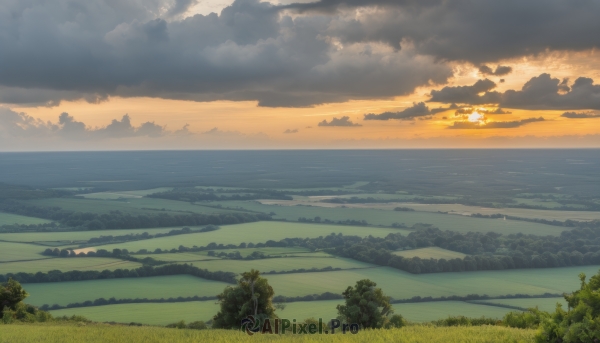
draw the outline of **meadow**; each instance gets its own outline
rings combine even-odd
[[[388,295],[395,299],[407,299],[417,296],[425,297],[462,296],[473,294],[496,296],[511,294],[541,295],[546,293],[559,294],[577,289],[579,285],[577,275],[581,272],[591,275],[597,272],[597,266],[542,269],[442,273],[414,275],[387,267],[380,267],[363,269],[322,272],[263,275],[275,291],[275,295],[292,296],[300,296],[330,292],[339,294],[359,280],[367,278],[375,282]],[[25,288],[31,295],[26,301],[34,305],[53,304],[65,305],[72,302],[81,302],[98,298],[147,298],[152,299],[184,296],[216,296],[229,284],[184,275],[169,276],[98,280],[70,282],[26,284]]]
[[[173,276],[164,276],[82,281],[24,284],[24,288],[30,295],[25,301],[36,306],[47,304],[51,305],[56,304],[65,306],[70,303],[81,302],[103,298],[108,299],[112,297],[123,299],[147,298],[152,299],[198,296],[214,296],[222,292],[224,288],[231,285],[223,282],[204,279],[186,275],[177,275]]]
[[[59,270],[64,272],[69,271],[76,270],[80,271],[93,270],[101,271],[105,270],[128,269],[133,269],[141,267],[141,263],[110,258],[97,258],[92,257],[88,258],[52,258],[30,261],[16,262],[0,263],[0,274],[24,272],[25,273],[47,272],[53,270]]]
[[[23,242],[28,242],[32,243],[37,242],[59,242],[63,245],[69,245],[69,242],[77,242],[86,241],[92,238],[97,238],[103,236],[116,236],[134,234],[132,235],[147,233],[151,235],[162,233],[167,233],[172,230],[179,230],[183,227],[171,227],[167,228],[130,229],[126,230],[109,230],[87,231],[74,231],[52,232],[38,232],[16,233],[0,233],[0,241]],[[190,229],[195,230],[199,230],[201,227],[190,226]]]
[[[4,242],[0,241],[0,262],[24,261],[29,260],[36,260],[48,258],[47,256],[41,255],[45,248],[45,247],[37,245],[11,242]],[[2,265],[0,263],[0,274],[2,269]]]
[[[405,257],[407,258],[418,257],[422,259],[442,259],[442,258],[447,260],[457,258],[462,259],[467,255],[463,253],[452,251],[445,249],[437,247],[429,247],[423,248],[409,250],[397,251],[394,252],[394,255]]]
[[[568,307],[564,297],[557,297],[553,298],[539,298],[517,299],[497,299],[489,300],[471,301],[471,303],[478,304],[494,304],[508,306],[514,306],[524,308],[534,308],[536,307],[543,311],[553,312],[556,308],[556,304],[559,303],[562,305],[563,310],[568,310]]]
[[[109,213],[112,211],[119,211],[133,215],[140,215],[158,211],[171,214],[185,212],[191,212],[200,214],[223,213],[232,212],[228,210],[192,204],[185,202],[163,199],[147,198],[107,199],[67,198],[50,198],[48,199],[39,199],[26,201],[26,203],[43,207],[59,207],[63,209],[78,212],[86,212],[100,214]]]
[[[238,274],[249,270],[254,269],[261,271],[261,273],[274,271],[278,272],[283,271],[290,271],[296,269],[308,269],[315,268],[320,269],[328,267],[345,269],[366,268],[372,268],[377,266],[366,263],[350,259],[331,257],[288,257],[261,259],[248,261],[232,260],[212,260],[193,262],[189,263],[197,267],[213,271],[230,271]],[[268,278],[270,276],[264,275]]]
[[[0,226],[17,224],[24,225],[41,224],[50,223],[51,221],[49,220],[32,217],[18,215],[4,212],[0,212]]]
[[[394,223],[402,223],[409,226],[419,223],[430,224],[444,230],[463,232],[475,231],[480,232],[494,232],[506,234],[520,233],[542,235],[558,235],[566,229],[561,227],[529,222],[510,220],[475,218],[463,216],[424,212],[412,212],[374,209],[366,208],[321,207],[321,205],[303,206],[265,205],[255,201],[225,201],[219,202],[223,207],[238,208],[266,213],[275,212],[274,219],[284,219],[290,221],[297,221],[300,216],[311,219],[318,216],[323,220],[341,221],[350,220],[364,220],[371,225],[377,225],[390,226]],[[335,206],[344,206],[339,204]],[[286,201],[278,201],[282,203]]]
[[[128,323],[133,322],[151,325],[165,325],[182,320],[189,322],[200,320],[208,322],[219,310],[219,304],[213,301],[197,301],[174,303],[154,303],[122,304],[63,309],[51,311],[53,316],[65,316],[80,315],[97,322],[107,322]],[[410,322],[428,322],[451,316],[466,316],[474,318],[484,317],[501,319],[507,312],[514,311],[508,308],[456,301],[397,304],[393,305],[394,313],[400,314]],[[303,320],[310,318],[321,318],[325,322],[338,316],[336,306],[343,303],[343,300],[326,300],[324,301],[313,301],[285,303],[285,309],[277,309],[275,313],[281,318]]]
[[[520,269],[512,270],[422,274],[418,275],[412,274],[387,267],[342,271],[335,271],[324,273],[307,273],[268,275],[267,279],[278,295],[295,296],[327,292],[340,292],[359,280],[367,278],[375,282],[388,295],[396,299],[407,299],[415,296],[428,297],[437,297],[454,295],[463,296],[474,294],[494,296],[513,294],[519,294],[540,295],[545,293],[558,294],[571,291],[579,287],[578,274],[583,272],[590,276],[598,272],[598,266],[538,269]]]
[[[278,241],[287,238],[313,238],[321,236],[326,236],[332,233],[341,233],[345,235],[354,235],[364,237],[370,235],[377,237],[384,237],[391,233],[406,233],[410,231],[397,229],[369,227],[369,228],[353,226],[295,223],[289,222],[264,221],[260,222],[221,226],[219,230],[201,233],[164,237],[148,240],[106,245],[102,246],[103,249],[111,250],[115,248],[126,249],[133,252],[145,249],[152,251],[158,248],[165,250],[176,249],[181,245],[188,247],[199,246],[206,246],[210,243],[239,245],[241,243],[264,243],[269,240]]]
[[[182,330],[153,327],[141,327],[113,326],[105,324],[94,324],[82,325],[44,323],[34,324],[6,325],[0,333],[0,343],[40,342],[54,343],[77,342],[100,343],[110,342],[122,343],[195,342],[213,342],[217,343],[230,342],[248,343],[253,342],[290,342],[294,343],[315,342],[361,342],[384,343],[399,341],[407,343],[427,342],[438,343],[477,343],[481,342],[494,343],[512,343],[533,341],[536,330],[524,330],[494,326],[472,327],[450,327],[410,326],[399,329],[362,331],[355,335],[348,334],[324,335],[303,335],[293,336],[259,335],[249,336],[237,330]]]

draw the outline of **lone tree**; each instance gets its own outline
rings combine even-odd
[[[253,269],[249,272],[242,273],[237,286],[233,287],[227,287],[217,298],[220,304],[220,310],[213,318],[213,328],[235,329],[239,329],[243,319],[252,314],[256,319],[271,318],[275,317],[275,309],[272,303],[274,293],[273,288],[269,285],[267,280],[261,277],[259,271]]]
[[[358,323],[363,328],[382,328],[390,320],[386,317],[394,313],[390,303],[390,298],[384,295],[381,288],[376,288],[376,283],[368,279],[364,279],[357,282],[354,288],[350,286],[342,293],[345,299],[345,305],[337,305],[338,314],[346,320],[348,324]]]
[[[20,283],[11,278],[5,283],[0,285],[0,311],[6,308],[11,310],[15,310],[18,304],[23,300],[30,295],[21,287]],[[2,313],[0,313],[0,318],[2,317]]]

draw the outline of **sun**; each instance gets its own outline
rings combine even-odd
[[[485,125],[486,118],[485,117],[485,116],[477,112],[474,112],[468,116],[468,121],[473,123],[477,123],[480,125]]]

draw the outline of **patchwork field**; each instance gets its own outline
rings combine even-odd
[[[398,256],[406,257],[407,258],[418,257],[422,259],[445,259],[447,260],[457,258],[462,259],[468,255],[458,252],[452,251],[437,247],[428,247],[426,248],[422,248],[410,250],[399,251],[395,251],[394,254]]]
[[[24,225],[41,224],[50,223],[51,221],[49,220],[32,217],[18,215],[4,212],[0,212],[0,226],[5,225],[11,225],[15,224]]]
[[[76,270],[80,271],[93,270],[99,270],[133,269],[143,266],[139,263],[110,258],[99,258],[52,258],[40,260],[17,262],[0,263],[0,274],[24,272],[25,273],[47,272],[53,270],[59,270],[64,272]]]
[[[51,305],[55,304],[64,305],[71,303],[102,298],[108,299],[114,297],[118,299],[133,298],[166,299],[171,297],[208,296],[213,296],[222,292],[229,284],[221,282],[203,279],[186,275],[177,275],[173,276],[165,276],[100,280],[65,282],[24,284],[24,287],[30,295],[25,302],[38,306],[45,304]]]
[[[44,247],[30,244],[26,244],[10,242],[4,242],[0,241],[0,262],[24,261],[27,260],[36,260],[49,258],[40,254],[44,249]],[[0,274],[2,269],[2,264],[0,264]]]
[[[264,272],[277,271],[290,271],[296,269],[308,269],[315,268],[319,269],[328,267],[345,269],[362,268],[371,268],[376,266],[369,264],[349,259],[330,257],[287,257],[283,258],[272,258],[247,261],[233,260],[214,260],[194,262],[189,263],[195,266],[212,271],[230,271],[236,273],[240,273],[254,269]],[[272,275],[264,276],[268,278]]]
[[[263,243],[269,240],[278,241],[287,238],[311,238],[328,235],[332,233],[340,233],[347,235],[384,237],[391,233],[408,233],[409,231],[396,229],[334,225],[310,224],[283,222],[257,222],[234,225],[221,226],[219,230],[209,232],[165,237],[155,239],[107,245],[102,246],[103,249],[111,250],[115,248],[126,249],[134,252],[144,248],[150,251],[157,249],[176,249],[181,245],[188,247],[197,246],[205,246],[212,242],[225,244],[256,243]]]
[[[540,298],[518,299],[499,299],[489,300],[473,301],[470,303],[483,304],[495,304],[502,305],[515,306],[523,308],[532,308],[537,307],[541,310],[551,312],[555,310],[557,302],[562,305],[563,310],[568,310],[568,305],[563,297],[558,297],[556,298]]]
[[[450,230],[460,232],[476,231],[481,232],[494,232],[506,234],[518,233],[542,235],[559,235],[566,228],[522,221],[492,219],[474,218],[463,216],[452,216],[445,214],[413,211],[411,212],[373,209],[367,208],[342,208],[340,204],[314,204],[310,206],[265,205],[255,201],[232,201],[230,202],[220,202],[224,207],[239,208],[267,213],[274,212],[273,219],[285,219],[289,221],[297,221],[299,217],[312,218],[319,216],[322,220],[327,219],[335,221],[342,220],[365,220],[372,225],[379,225],[390,226],[394,223],[403,223],[408,226],[419,223],[431,224],[443,230]],[[283,200],[278,200],[280,204],[287,203]],[[321,207],[333,205],[336,207]]]

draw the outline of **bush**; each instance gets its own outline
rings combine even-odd
[[[531,308],[524,312],[517,312],[513,311],[506,314],[503,319],[503,325],[510,327],[524,329],[529,329],[538,328],[541,322],[546,319],[550,317],[549,313],[540,310],[536,308]]]
[[[406,326],[406,322],[402,315],[398,314],[393,314],[385,324],[384,327],[387,329],[396,328],[400,328]]]
[[[172,328],[183,329],[187,328],[187,327],[184,320],[181,320],[181,321],[174,323],[166,325],[167,328]]]
[[[203,330],[208,329],[208,327],[204,321],[196,321],[189,323],[187,326],[188,329]]]

